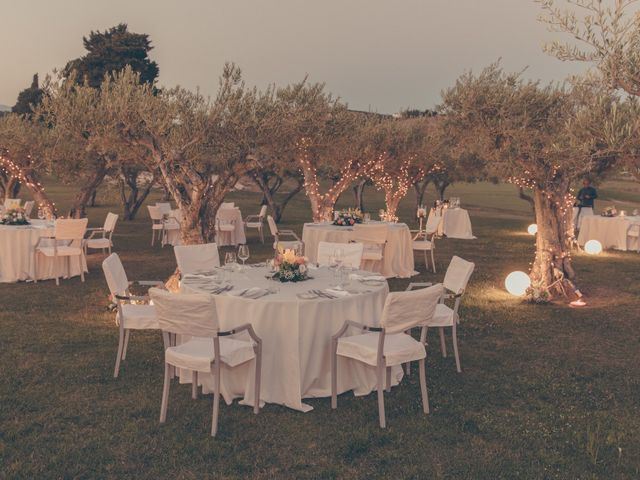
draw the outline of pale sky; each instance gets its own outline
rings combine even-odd
[[[149,34],[154,46],[151,56],[160,65],[160,85],[171,86],[178,84],[191,89],[198,87],[206,94],[214,95],[223,63],[232,60],[242,68],[246,83],[263,87],[270,83],[281,85],[300,80],[308,73],[311,80],[325,82],[329,90],[347,102],[352,108],[392,113],[408,107],[429,108],[438,103],[441,90],[449,86],[466,70],[478,70],[499,58],[506,69],[519,71],[528,66],[525,76],[546,81],[561,81],[570,74],[584,71],[587,65],[561,62],[542,53],[542,44],[559,37],[537,21],[539,7],[531,0],[186,0],[179,1],[160,0],[0,0],[1,23],[0,30],[0,104],[13,105],[20,90],[29,85],[33,73],[45,74],[63,66],[70,59],[83,55],[82,37],[92,30],[103,30],[124,21],[131,31]]]

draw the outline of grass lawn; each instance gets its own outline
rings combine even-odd
[[[210,438],[211,395],[190,400],[190,386],[173,384],[167,424],[158,425],[163,372],[162,345],[158,332],[134,332],[119,380],[112,377],[118,337],[113,314],[106,311],[108,291],[100,268],[101,254],[89,256],[89,274],[84,285],[79,278],[60,282],[0,284],[0,478],[170,478],[181,479],[210,478],[307,479],[328,478],[467,478],[471,479],[538,478],[640,478],[640,254],[611,251],[597,257],[575,254],[579,285],[588,297],[589,306],[580,310],[560,305],[532,306],[506,295],[502,285],[507,272],[526,269],[533,253],[533,238],[523,233],[531,220],[530,209],[508,185],[455,185],[446,194],[460,196],[471,214],[477,241],[441,240],[437,245],[438,274],[427,273],[419,260],[417,281],[440,281],[453,253],[478,264],[463,304],[459,337],[463,374],[456,374],[453,357],[441,358],[436,331],[431,332],[427,371],[432,414],[422,415],[417,374],[409,377],[385,396],[388,429],[378,429],[376,394],[357,398],[347,393],[340,398],[338,411],[331,411],[329,398],[307,400],[315,409],[306,414],[269,404],[256,417],[248,407],[222,404],[218,438]],[[113,240],[131,279],[163,279],[176,267],[171,248],[150,247],[149,218],[145,209],[136,221],[119,223]],[[611,182],[602,186],[601,207],[617,201],[618,207],[637,208],[640,196],[637,184]],[[305,197],[300,194],[285,211],[284,225],[301,233],[301,223],[311,217]],[[107,211],[120,211],[112,196],[101,193],[98,207],[89,210],[90,226],[100,225]],[[244,214],[257,213],[258,194],[234,193],[229,198],[240,205]],[[271,253],[250,231],[251,262],[266,258]],[[70,190],[54,184],[49,190],[62,209],[69,201]],[[382,206],[381,196],[369,188],[364,199],[373,213]],[[402,205],[403,220],[410,221],[410,197]],[[409,280],[391,280],[391,290],[404,289]],[[352,200],[346,195],[340,203],[348,206]]]

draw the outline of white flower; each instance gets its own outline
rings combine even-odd
[[[298,268],[300,273],[303,274],[307,271],[307,269],[305,265],[303,264],[298,266],[300,267]]]

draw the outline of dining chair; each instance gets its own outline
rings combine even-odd
[[[59,273],[57,262],[58,258],[64,258],[66,263],[66,278],[71,278],[71,257],[79,257],[80,263],[80,271],[81,281],[84,282],[84,270],[85,252],[83,243],[88,221],[87,217],[82,219],[58,219],[55,223],[53,236],[41,236],[38,240],[34,248],[34,267],[35,271],[34,282],[37,282],[37,277],[39,258],[40,254],[50,259],[54,262],[54,266],[56,285],[59,285]],[[49,240],[46,245],[41,244],[42,240]]]
[[[158,236],[158,240],[162,241],[164,237],[164,215],[160,207],[156,205],[156,206],[149,205],[147,206],[149,213],[149,215],[152,221],[152,233],[151,246],[153,246],[157,235]]]
[[[119,328],[119,340],[116,361],[114,371],[114,378],[118,378],[121,361],[125,361],[131,330],[154,330],[159,328],[156,313],[155,307],[149,303],[149,296],[132,295],[130,291],[131,286],[136,285],[149,287],[153,286],[158,287],[164,284],[160,281],[129,281],[120,259],[116,253],[111,253],[102,263],[103,272],[113,301],[116,305],[116,323]]]
[[[336,250],[341,249],[343,254],[341,264],[355,269],[359,269],[362,261],[362,256],[364,247],[362,243],[337,243],[321,241],[318,245],[317,258],[317,262],[319,266],[331,266],[331,257],[335,257]]]
[[[267,221],[270,231],[274,238],[273,248],[276,249],[280,246],[285,249],[297,249],[303,247],[303,242],[293,230],[287,229],[279,229],[275,221],[271,215],[267,215]],[[287,237],[295,239],[283,241],[282,236]]]
[[[439,284],[425,289],[414,291],[389,293],[385,301],[379,326],[371,326],[347,320],[339,331],[331,338],[331,405],[333,409],[337,408],[337,362],[338,356],[361,362],[376,368],[379,422],[381,429],[386,427],[384,400],[384,390],[390,391],[391,383],[391,367],[415,361],[419,361],[419,372],[422,401],[424,414],[429,413],[429,405],[426,381],[425,361],[426,355],[426,326],[434,316],[438,302],[442,295],[443,287]],[[415,327],[422,327],[420,340],[416,340],[409,334],[405,333]],[[345,337],[351,328],[353,334]]]
[[[388,232],[389,227],[385,224],[375,225],[377,224],[356,224],[353,228],[353,233],[350,239],[354,242],[361,243],[364,245],[362,258],[363,262],[371,261],[382,266],[386,248]]]
[[[235,203],[233,202],[222,202],[219,208],[222,209],[226,209],[235,208]]]
[[[427,220],[424,230],[414,231],[411,232],[417,234],[413,237],[412,246],[413,251],[422,251],[424,255],[425,267],[428,271],[429,266],[427,252],[430,252],[432,268],[433,272],[436,273],[436,267],[434,255],[435,249],[435,240],[437,236],[437,232],[440,221],[440,216],[434,215],[430,215]]]
[[[106,217],[103,226],[104,227],[88,228],[89,236],[84,242],[85,248],[85,256],[87,253],[89,248],[94,249],[101,249],[103,254],[105,254],[107,249],[110,255],[113,244],[112,238],[119,215],[109,212]],[[102,235],[97,237],[96,235]]]
[[[251,215],[247,216],[244,220],[244,224],[245,228],[253,228],[257,229],[262,243],[265,243],[263,230],[263,226],[267,211],[267,205],[262,205],[258,215]]]
[[[635,238],[637,243],[637,250],[639,254],[640,252],[640,223],[633,223],[628,227],[627,232],[627,237]]]
[[[31,216],[35,203],[34,201],[30,200],[31,201],[26,201],[24,205],[24,214],[27,219],[31,218]]]
[[[208,272],[220,266],[219,252],[216,243],[210,243],[206,244],[184,245],[174,247],[174,252],[179,270],[181,275],[194,274],[201,272]]]
[[[213,374],[214,392],[211,437],[217,434],[221,388],[221,364],[233,368],[255,359],[255,383],[254,413],[259,413],[262,351],[262,341],[255,333],[251,325],[247,323],[226,331],[220,331],[219,323],[213,296],[208,294],[195,294],[173,293],[153,288],[149,292],[156,309],[159,327],[162,331],[165,349],[165,369],[160,418],[160,423],[165,423],[167,414],[172,369],[178,368],[192,371],[192,397],[197,399],[198,377],[200,373]],[[176,341],[178,335],[192,337],[185,342],[178,345]],[[247,340],[232,337],[245,331],[250,336]]]
[[[171,203],[167,202],[156,202],[155,206],[158,207],[163,215],[168,215],[170,214],[172,210]]]
[[[19,208],[21,204],[21,199],[18,198],[14,199],[10,198],[6,198],[4,201],[4,206],[5,210],[10,210]]]
[[[236,225],[235,221],[236,217],[236,212],[232,209],[228,208],[224,209],[220,207],[216,215],[215,223],[216,243],[222,245],[232,244],[232,235],[236,229]]]
[[[436,309],[434,317],[428,322],[427,326],[439,328],[442,356],[446,357],[446,346],[444,332],[445,328],[452,328],[452,338],[457,372],[461,373],[461,365],[459,355],[457,337],[457,326],[460,322],[459,311],[460,304],[470,278],[476,265],[457,256],[453,256],[446,272],[443,284],[445,290]],[[408,291],[431,286],[431,283],[410,283],[407,288]],[[453,300],[453,308],[449,307],[445,302],[447,300]]]

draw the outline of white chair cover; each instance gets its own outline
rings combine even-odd
[[[267,222],[269,226],[270,232],[275,237],[278,233],[278,228],[275,222],[275,221],[271,215],[267,215]]]
[[[109,212],[106,217],[103,227],[103,230],[107,233],[112,232],[115,228],[117,221],[119,217],[118,215],[111,212]]]
[[[429,236],[430,235],[437,232],[439,226],[442,220],[442,216],[435,214],[431,215],[429,215],[425,228],[425,234],[426,232]]]
[[[224,202],[220,205],[220,209],[227,209],[236,207],[234,202]]]
[[[152,287],[149,291],[150,297],[156,309],[159,328],[164,331],[177,334],[211,338],[217,336],[219,329],[219,324],[213,296],[208,294],[196,294],[174,293]]]
[[[152,206],[150,205],[146,208],[148,208],[149,214],[151,219],[155,221],[161,221],[163,218],[163,213],[162,209],[158,206]],[[171,209],[166,213],[170,213]]]
[[[111,295],[125,295],[125,293],[129,287],[129,282],[126,273],[119,257],[116,253],[111,253],[102,263],[103,270]]]
[[[26,201],[24,205],[24,213],[27,218],[30,218],[32,212],[34,207],[35,203],[34,201]]]
[[[381,324],[385,329],[387,334],[392,334],[404,332],[414,327],[426,325],[434,316],[437,304],[443,293],[443,287],[441,283],[427,288],[403,292],[393,292],[389,293],[386,299],[382,314]]]
[[[209,271],[216,267],[220,267],[220,262],[218,249],[216,243],[209,243],[206,244],[175,246],[174,251],[178,267],[182,275],[191,274],[205,271]]]
[[[318,264],[322,266],[330,266],[329,258],[334,255],[334,252],[338,249],[342,249],[343,253],[342,264],[354,268],[359,268],[362,260],[363,249],[364,247],[362,243],[337,243],[320,241],[318,245],[317,260]]]
[[[258,216],[262,219],[266,216],[267,210],[267,205],[262,205]]]
[[[8,210],[15,209],[19,208],[21,203],[21,199],[11,199],[7,198],[9,199],[5,199],[4,204],[5,209]]]
[[[156,208],[157,206],[161,213],[161,216],[165,214],[170,214],[172,209],[170,203],[166,202],[156,202]]]
[[[470,277],[474,270],[475,264],[467,261],[457,256],[453,256],[447,270],[443,283],[444,287],[455,294],[459,294],[464,291],[470,278]]]
[[[56,240],[68,240],[81,242],[86,232],[88,220],[86,217],[82,219],[59,219],[55,221],[54,234]]]

